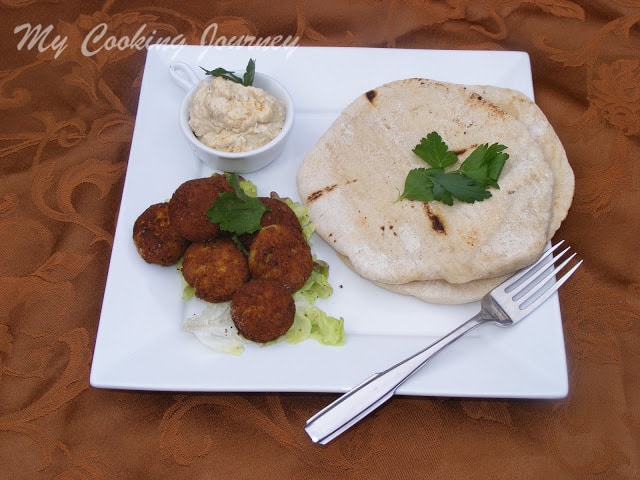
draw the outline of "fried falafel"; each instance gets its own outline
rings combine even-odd
[[[166,266],[176,264],[183,255],[190,242],[179,234],[170,220],[168,203],[164,202],[151,205],[135,220],[133,227],[133,241],[140,256],[148,263]]]
[[[278,198],[273,197],[257,197],[267,209],[263,214],[260,220],[261,229],[271,225],[286,225],[299,232],[302,233],[302,227],[296,214],[286,203]],[[248,249],[258,232],[250,234],[244,234],[239,236],[241,243]]]
[[[273,197],[258,197],[259,199],[268,209],[262,216],[260,223],[262,228],[272,225],[285,225],[290,227],[295,230],[302,232],[302,228],[298,218],[293,210],[281,199]]]
[[[248,262],[252,278],[261,279],[277,280],[283,283],[290,293],[302,287],[313,271],[313,260],[310,247],[301,233],[285,225],[270,225],[261,229],[255,236],[249,249]]]
[[[229,301],[237,290],[250,279],[247,258],[238,248],[231,238],[220,237],[209,241],[192,243],[185,252],[182,267],[182,273],[185,280],[195,291],[195,296],[203,300],[213,303],[219,303]]]
[[[295,315],[295,303],[290,293],[281,282],[273,280],[255,279],[241,286],[231,300],[231,317],[239,333],[244,337],[251,341],[263,343],[274,340],[286,333],[293,323]]]
[[[174,192],[169,203],[169,213],[172,224],[183,237],[193,242],[203,242],[216,237],[220,231],[219,224],[214,223],[206,216],[206,212],[223,192],[231,192],[232,188],[223,174],[215,174],[209,177],[193,179],[183,182]]]

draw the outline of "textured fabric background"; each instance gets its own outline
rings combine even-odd
[[[391,0],[191,1],[146,0],[70,1],[0,0],[0,479],[350,479],[640,479],[640,217],[640,3],[636,0]],[[204,30],[213,23],[219,24],[219,35],[296,35],[302,45],[518,50],[530,53],[537,102],[559,133],[577,177],[573,208],[558,234],[578,249],[586,264],[561,293],[570,377],[570,396],[560,401],[515,401],[400,397],[325,448],[311,444],[303,430],[304,421],[336,396],[332,395],[289,394],[174,394],[96,390],[88,385],[89,370],[134,122],[145,55],[144,49],[104,49],[91,57],[82,51],[83,39],[102,22],[116,37],[132,36],[142,27],[160,37],[182,36],[190,43],[200,43]],[[21,43],[25,24],[42,26],[42,41]]]

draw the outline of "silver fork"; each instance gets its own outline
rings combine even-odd
[[[516,273],[486,295],[481,301],[481,309],[479,313],[431,345],[382,372],[373,375],[337,399],[308,420],[305,429],[313,442],[325,444],[331,441],[391,398],[402,383],[425,364],[431,357],[462,336],[482,324],[491,323],[505,327],[513,325],[523,319],[546,301],[577,269],[583,261],[574,261],[575,253],[569,254],[570,247],[566,247],[554,256],[554,254],[564,242],[560,241],[544,253],[538,261]],[[565,272],[559,279],[555,278],[561,271]]]

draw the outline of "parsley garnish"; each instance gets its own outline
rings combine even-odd
[[[231,192],[224,192],[220,194],[218,198],[206,212],[207,217],[213,222],[220,224],[220,229],[229,233],[237,235],[241,235],[247,233],[251,234],[257,231],[261,228],[260,221],[262,216],[268,209],[258,198],[247,195],[242,188],[238,176],[234,173],[224,174],[234,190]]]
[[[410,171],[406,178],[404,190],[400,198],[427,202],[437,200],[449,205],[453,204],[454,199],[468,203],[484,200],[492,196],[487,187],[499,188],[497,181],[509,155],[503,151],[508,147],[495,143],[491,145],[485,144],[478,146],[456,170],[446,172],[445,169],[457,163],[458,159],[457,155],[451,151],[437,132],[431,132],[412,150],[417,156],[429,164],[431,168],[417,168]]]
[[[221,77],[234,82],[241,84],[245,86],[251,86],[253,83],[255,75],[255,60],[250,59],[248,63],[243,77],[238,76],[232,71],[227,70],[221,67],[216,68],[212,70],[208,70],[203,67],[199,67],[204,70],[206,74],[216,77]]]

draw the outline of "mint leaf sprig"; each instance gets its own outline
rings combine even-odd
[[[245,72],[242,77],[237,76],[234,71],[230,71],[221,67],[216,68],[212,70],[208,70],[201,66],[200,68],[204,71],[206,75],[210,75],[216,77],[221,77],[244,86],[252,86],[255,76],[255,59],[250,59],[247,65]]]
[[[425,202],[438,201],[452,206],[454,199],[468,203],[484,200],[492,196],[489,187],[499,189],[498,179],[509,156],[505,151],[507,147],[497,143],[480,145],[468,156],[458,169],[448,172],[444,170],[458,162],[458,156],[451,151],[438,133],[434,131],[422,138],[412,151],[428,164],[431,168],[417,168],[410,171],[405,181],[404,191],[399,198]]]

